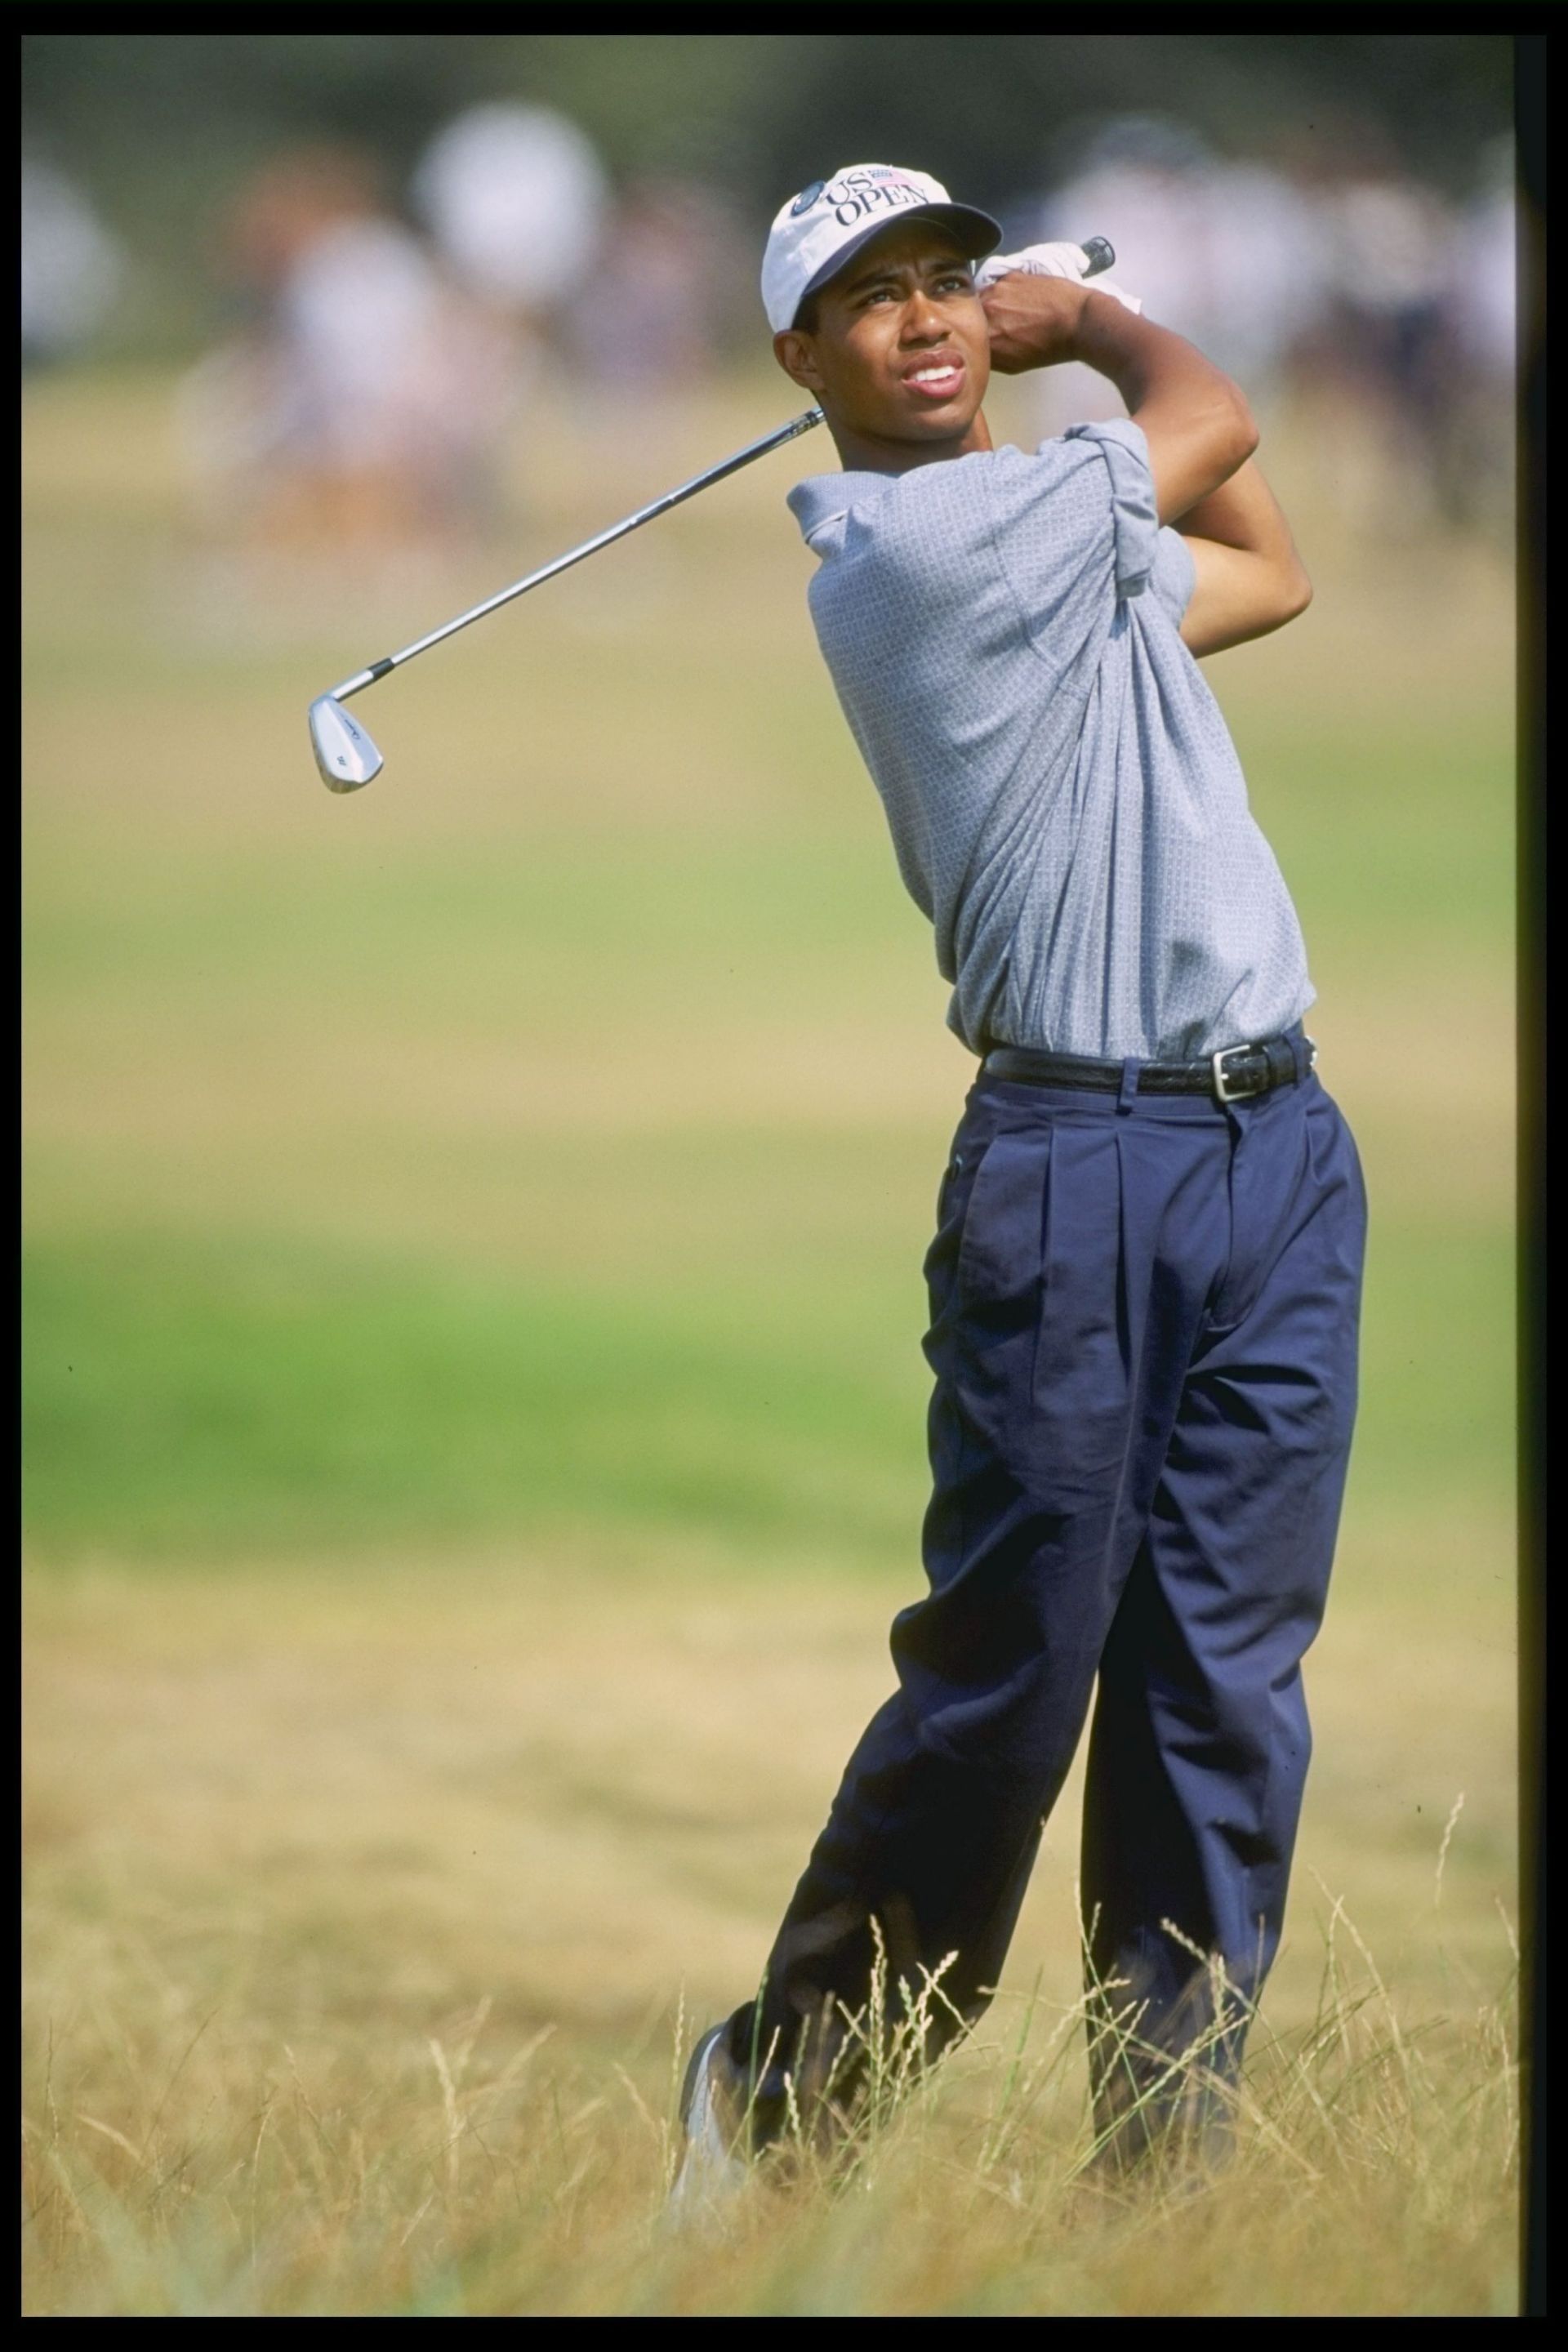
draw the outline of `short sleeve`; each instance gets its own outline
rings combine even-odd
[[[1175,529],[1166,526],[1160,529],[1150,584],[1156,601],[1176,627],[1180,627],[1195,585],[1195,562],[1187,541]]]
[[[975,576],[987,562],[1005,583],[1033,650],[1061,679],[1094,662],[1125,598],[1140,595],[1150,582],[1158,534],[1142,434],[1136,427],[1121,423],[1086,426],[1045,441],[1029,456],[1010,446],[911,472],[903,481],[918,485],[925,476],[932,486],[906,502],[910,508],[940,501],[950,525],[945,544],[951,550],[963,541],[969,553],[967,599],[973,608]],[[959,509],[968,498],[967,485],[982,496],[983,530],[962,531]]]
[[[1114,581],[1117,596],[1126,599],[1142,593],[1154,569],[1160,530],[1146,439],[1141,428],[1130,418],[1071,425],[1061,438],[1068,442],[1089,442],[1099,448],[1109,473],[1114,553]]]

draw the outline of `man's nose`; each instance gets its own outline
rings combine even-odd
[[[900,340],[907,343],[921,343],[940,341],[946,333],[945,321],[939,308],[923,290],[917,289],[906,299]]]

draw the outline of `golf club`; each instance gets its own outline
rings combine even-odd
[[[342,709],[348,699],[423,652],[772,451],[821,424],[824,411],[814,406],[405,647],[354,673],[310,704],[309,717],[312,748],[321,781],[335,793],[348,793],[371,782],[383,767],[383,758],[367,731]],[[1114,264],[1115,253],[1107,238],[1094,237],[1083,245],[1085,279],[1101,274]]]

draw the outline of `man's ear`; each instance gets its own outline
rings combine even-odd
[[[787,375],[801,388],[818,394],[824,389],[824,378],[815,358],[814,339],[801,329],[792,329],[779,332],[773,339],[773,350],[776,362]]]

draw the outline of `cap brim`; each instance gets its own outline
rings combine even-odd
[[[974,208],[949,203],[935,203],[910,206],[873,222],[837,251],[801,292],[795,315],[798,317],[800,306],[837,278],[864,247],[887,230],[918,220],[930,220],[952,230],[962,243],[966,259],[980,259],[997,249],[1003,239],[1002,228],[992,217]]]

